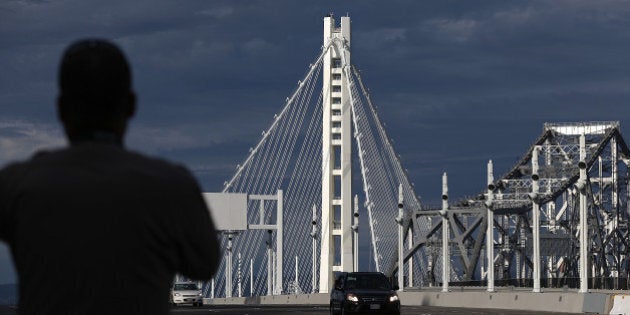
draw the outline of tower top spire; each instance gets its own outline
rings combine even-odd
[[[335,38],[342,39],[342,42],[349,47],[351,34],[350,29],[350,16],[341,16],[339,25],[337,24],[334,17],[332,11],[324,17],[324,36],[323,41],[325,46],[329,41],[329,40]]]

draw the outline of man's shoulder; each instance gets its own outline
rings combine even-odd
[[[0,178],[5,179],[13,177],[17,175],[25,172],[29,167],[35,157],[40,154],[46,154],[43,152],[39,152],[31,158],[27,160],[13,161],[4,166],[0,170]]]
[[[186,167],[180,164],[165,159],[126,149],[103,146],[78,146],[37,152],[30,159],[11,163],[5,167],[0,172],[0,176],[7,178],[18,177],[32,171],[38,172],[42,170],[51,169],[58,169],[62,167],[71,169],[80,168],[80,164],[88,165],[89,164],[98,168],[114,168],[119,170],[124,169],[138,173],[150,174],[154,177],[165,177],[171,180],[192,180],[192,175]]]

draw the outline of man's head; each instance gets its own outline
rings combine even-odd
[[[97,39],[87,39],[75,42],[66,49],[61,61],[59,73],[59,82],[60,94],[57,101],[59,117],[63,124],[67,135],[71,142],[86,140],[93,140],[96,134],[109,134],[114,136],[118,141],[122,141],[128,120],[132,117],[135,111],[135,97],[131,85],[131,71],[124,55],[120,49],[108,41]]]

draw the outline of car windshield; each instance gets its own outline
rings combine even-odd
[[[178,284],[175,284],[174,286],[174,290],[198,290],[198,288],[196,284],[190,283],[182,283]]]
[[[386,277],[380,274],[349,274],[346,279],[346,289],[356,289],[379,290],[390,290],[391,286],[389,282]]]

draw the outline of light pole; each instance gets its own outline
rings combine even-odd
[[[537,293],[541,292],[540,275],[540,266],[541,262],[540,253],[540,206],[538,202],[539,182],[538,168],[539,168],[538,160],[539,146],[535,146],[532,152],[532,191],[529,197],[532,202],[532,211],[533,229],[532,233],[533,239],[533,251],[532,255],[533,259],[533,292]]]
[[[237,285],[238,297],[242,297],[242,261],[241,254],[239,251],[238,255],[237,268]]]
[[[317,208],[315,204],[313,205],[312,224],[312,230],[310,234],[312,239],[312,286],[311,293],[317,292],[316,266],[317,262]]]
[[[359,237],[358,233],[359,227],[359,214],[358,199],[358,195],[355,195],[354,200],[354,211],[353,215],[354,219],[354,224],[352,225],[353,235],[353,246],[354,250],[353,257],[353,271],[357,272],[359,269],[358,259],[359,255]]]
[[[267,295],[272,295],[273,293],[273,263],[272,242],[272,230],[268,230],[268,239],[266,243],[267,245]]]
[[[404,260],[403,253],[404,247],[403,242],[404,244],[403,233],[403,220],[404,216],[403,209],[403,195],[402,184],[399,185],[398,212],[398,216],[396,217],[396,221],[398,224],[398,283],[399,291],[403,291],[404,281],[404,267],[403,258]]]
[[[448,193],[447,174],[444,172],[442,180],[442,209],[440,210],[440,214],[442,217],[442,292],[449,292],[448,288],[450,279],[450,259],[449,236],[449,220],[447,211],[449,206],[448,201]]]
[[[487,209],[486,213],[487,217],[486,243],[487,263],[488,261],[487,270],[487,292],[494,292],[494,241],[493,226],[494,220],[493,211],[494,189],[493,164],[491,159],[487,166],[487,185],[488,183],[487,195],[485,204]]]
[[[226,280],[225,278],[226,283],[225,290],[226,290],[225,294],[226,298],[231,298],[232,296],[232,283],[233,279],[232,274],[232,249],[233,249],[232,245],[233,233],[231,232],[227,232],[228,238],[227,256],[226,269]]]

